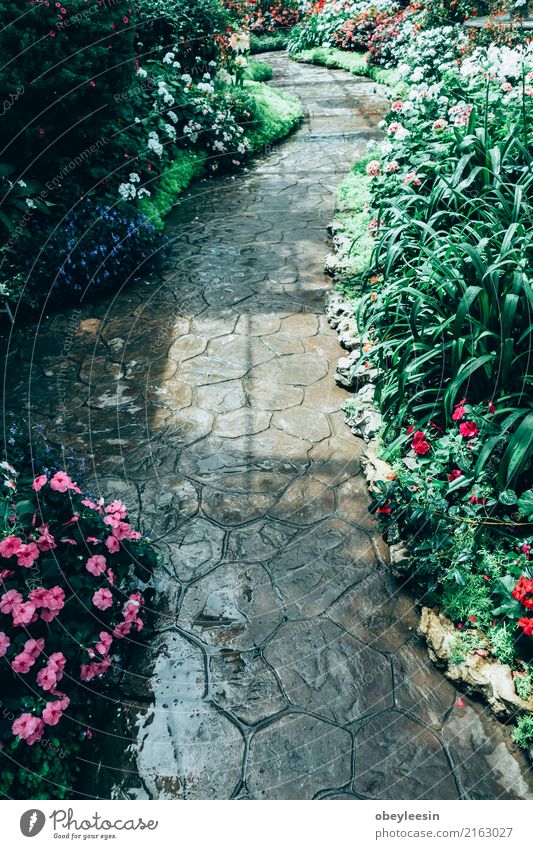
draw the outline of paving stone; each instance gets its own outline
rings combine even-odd
[[[352,741],[348,732],[308,716],[291,714],[280,719],[254,735],[250,747],[247,781],[251,793],[256,799],[311,800],[319,791],[334,787],[341,787],[349,782],[351,775],[351,759]]]
[[[285,623],[265,648],[265,658],[277,672],[287,695],[293,704],[343,725],[369,713],[382,711],[393,706],[393,688],[391,668],[387,659],[372,648],[355,639],[333,623],[315,618],[309,621]]]
[[[178,578],[183,582],[188,582],[210,571],[222,558],[225,533],[222,529],[201,517],[196,517],[184,523],[168,537],[163,541],[171,564]]]
[[[219,414],[223,414],[238,409],[246,404],[246,397],[243,388],[243,383],[239,380],[230,380],[216,385],[200,386],[195,389],[196,404],[203,409]]]
[[[283,319],[281,326],[282,330],[288,333],[301,338],[311,337],[317,334],[318,330],[318,318],[316,315],[300,314],[296,314]]]
[[[249,725],[254,725],[267,718],[274,715],[288,706],[288,702],[281,693],[274,674],[268,668],[262,659],[253,652],[244,652],[233,650],[223,650],[210,658],[211,684],[212,697],[216,703]]]
[[[388,712],[367,722],[356,737],[357,758],[356,763],[355,790],[368,798],[385,800],[458,799],[460,795],[444,750],[438,739],[432,732],[405,716],[394,711]]]
[[[333,514],[335,507],[335,497],[332,489],[312,478],[302,477],[290,484],[281,497],[270,511],[270,516],[300,525],[311,525]]]
[[[508,735],[502,726],[495,725],[494,718],[487,708],[462,695],[463,707],[454,706],[447,719],[442,732],[444,739],[448,745],[456,769],[469,799],[533,799],[533,776],[525,752],[510,747]]]
[[[273,418],[273,425],[278,428],[292,435],[307,439],[312,442],[317,442],[331,435],[331,433],[327,417],[324,414],[305,406],[301,406],[291,408],[276,413]]]
[[[207,644],[219,647],[246,650],[260,646],[282,620],[281,606],[273,589],[267,571],[257,564],[226,563],[219,566],[213,571],[190,586],[185,595],[178,622],[182,628],[198,635]]]
[[[234,492],[226,490],[221,490],[204,486],[202,492],[202,512],[208,517],[219,523],[229,527],[243,525],[265,516],[276,501],[276,495],[253,492]]]
[[[270,383],[266,381],[246,378],[242,383],[245,394],[249,405],[254,408],[268,410],[283,410],[301,404],[304,395],[303,388]]]
[[[380,569],[371,574],[355,587],[350,589],[330,607],[327,613],[330,618],[365,643],[382,651],[393,652],[415,637],[418,624],[418,616],[413,602],[386,570]]]
[[[327,361],[311,354],[289,354],[280,356],[271,363],[258,366],[251,371],[250,376],[255,379],[268,379],[274,383],[307,386],[315,382],[326,375],[328,371]]]
[[[406,709],[428,724],[437,729],[441,728],[447,715],[456,699],[456,691],[452,684],[442,676],[435,676],[435,670],[429,657],[422,638],[415,636],[411,641],[396,651],[393,661],[396,679],[396,700],[398,707]]]
[[[269,518],[238,529],[232,530],[229,535],[227,553],[227,559],[232,560],[239,560],[265,562],[284,549],[300,531]]]
[[[254,367],[267,363],[275,358],[275,354],[259,337],[239,335],[231,335],[217,338],[209,342],[208,353],[210,357],[217,358],[231,365],[241,366],[248,371]]]
[[[154,477],[140,484],[142,508],[141,512],[142,530],[153,538],[161,537],[178,526],[188,517],[193,515],[198,511],[199,505],[198,495],[194,486],[180,475],[163,475],[158,477]]]
[[[190,334],[191,335],[182,336],[176,339],[169,348],[168,356],[172,359],[181,362],[192,358],[204,352],[208,343],[208,338],[197,336]]]
[[[247,435],[253,435],[267,429],[270,425],[271,415],[270,411],[255,410],[250,407],[241,407],[240,409],[219,415],[213,431],[215,436],[228,437],[232,438]]]
[[[362,440],[353,443],[345,439],[334,436],[324,440],[318,445],[314,446],[310,454],[311,464],[309,474],[318,480],[331,486],[335,486],[358,475],[360,471],[360,459],[364,445]]]
[[[283,601],[288,616],[292,619],[304,616],[316,616],[325,611],[345,590],[361,581],[376,567],[375,554],[369,538],[362,532],[349,526],[337,519],[328,519],[297,538],[285,551],[272,559],[269,565],[277,589]]]

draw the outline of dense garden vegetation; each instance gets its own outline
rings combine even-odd
[[[519,27],[488,26],[469,30],[460,24],[467,15],[486,10],[481,3],[399,3],[377,0],[350,4],[324,3],[291,32],[289,49],[298,58],[378,76],[386,68],[396,92],[384,125],[386,141],[370,144],[367,159],[357,163],[341,191],[343,226],[353,242],[343,283],[354,304],[363,345],[355,370],[362,366],[375,375],[376,401],[384,418],[381,454],[392,466],[390,477],[379,485],[374,504],[389,542],[407,542],[409,554],[401,565],[428,603],[438,603],[457,625],[467,651],[478,628],[489,636],[493,656],[514,666],[518,694],[527,699],[533,691],[533,571],[530,560],[533,501],[531,470],[533,431],[531,348],[532,175],[533,111],[533,50]],[[517,737],[523,744],[529,737],[530,718],[521,720]]]
[[[162,220],[194,177],[239,167],[247,156],[290,131],[302,117],[297,101],[252,79],[264,80],[268,73],[256,63],[248,63],[249,33],[242,28],[250,22],[239,5],[213,0],[161,0],[131,4],[126,0],[108,4],[75,0],[65,5],[30,1],[25,15],[19,15],[19,3],[1,3],[0,49],[7,60],[0,73],[0,84],[6,96],[3,112],[4,144],[0,165],[2,202],[1,228],[0,291],[13,305],[55,306],[57,295],[77,301],[103,290],[114,290],[135,275],[152,268],[159,249]],[[277,22],[277,12],[259,13],[251,31],[269,31]]]

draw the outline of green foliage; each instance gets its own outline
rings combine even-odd
[[[529,667],[520,673],[515,673],[514,680],[515,688],[518,696],[525,701],[529,699],[533,691],[533,671],[531,667]]]
[[[484,639],[477,634],[468,631],[464,631],[457,634],[450,647],[450,656],[449,654],[450,663],[456,665],[461,664],[465,659],[468,653],[484,647]]]
[[[251,38],[251,50],[252,54],[257,54],[265,52],[284,50],[286,48],[288,40],[288,33],[283,31],[279,31],[268,35],[256,35],[252,33]]]
[[[158,230],[162,230],[164,225],[164,219],[178,202],[181,194],[197,177],[201,176],[205,168],[206,154],[200,151],[179,151],[172,162],[160,178],[150,197],[141,199],[139,206],[141,210]]]
[[[259,152],[276,141],[287,135],[298,126],[303,118],[304,113],[300,101],[295,97],[275,88],[259,83],[250,82],[246,84],[245,91],[253,94],[254,108],[250,130],[247,134],[252,152]]]
[[[533,742],[533,714],[527,714],[519,717],[512,735],[515,743],[522,748],[528,748]]]
[[[492,653],[501,663],[508,664],[512,664],[514,659],[516,650],[515,645],[514,629],[509,624],[505,622],[501,624],[492,626],[487,630],[487,634],[490,644]]]
[[[248,64],[247,71],[244,78],[259,82],[266,82],[272,79],[273,73],[272,67],[267,63],[252,59],[249,59]]]
[[[217,37],[225,36],[231,18],[228,11],[219,0],[143,0],[139,0],[139,38],[144,57],[149,53],[164,53],[169,50],[174,50],[184,71],[200,73],[209,62],[217,59],[220,47]]]
[[[491,621],[493,604],[487,584],[482,575],[467,573],[462,576],[462,582],[458,581],[454,575],[444,579],[442,593],[442,605],[445,612],[453,621],[463,622],[473,617],[482,626],[486,626]]]

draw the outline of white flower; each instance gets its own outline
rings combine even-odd
[[[167,115],[173,123],[177,123],[178,121],[178,117],[175,112],[171,111],[170,110],[167,114]]]
[[[209,83],[203,82],[201,82],[197,84],[197,90],[207,94],[211,94],[215,91],[214,90],[213,86]],[[236,58],[240,58],[242,57],[238,57]]]
[[[232,82],[232,77],[230,73],[225,69],[222,68],[217,72],[216,79],[225,84],[229,86]]]
[[[168,51],[163,58],[163,63],[167,64],[171,64],[173,61],[175,57],[175,53]]]
[[[419,67],[416,67],[411,75],[411,80],[414,82],[420,82],[424,77],[424,73],[423,68]]]
[[[137,74],[142,77],[144,78],[148,75],[146,70],[140,67],[137,70]]]
[[[161,157],[163,153],[163,147],[160,142],[158,134],[154,131],[149,132],[149,138],[147,146],[151,150],[157,155]]]
[[[137,194],[137,198],[147,197],[151,196],[151,192],[145,188],[140,188]]]
[[[28,207],[32,209],[37,207],[34,201],[30,198],[26,198],[26,203]]]
[[[17,185],[18,185],[22,188],[26,188],[27,184],[22,179],[17,181]]]
[[[246,57],[240,55],[236,57],[235,61],[235,65],[240,68],[244,68],[247,67],[248,63]]]
[[[136,190],[135,186],[130,183],[121,183],[118,188],[118,191],[122,199],[126,201],[135,198],[136,194]]]
[[[229,45],[234,52],[243,53],[249,50],[250,46],[250,38],[248,34],[244,32],[237,33],[235,31],[231,36],[229,41]]]
[[[164,128],[167,134],[172,140],[176,140],[176,131],[175,127],[170,124],[166,123],[165,122]]]
[[[129,174],[129,181],[132,183],[136,183],[140,182],[141,179],[139,174],[135,172],[133,172]]]
[[[182,81],[187,85],[191,84],[192,82],[192,77],[188,74],[183,74],[181,77]]]

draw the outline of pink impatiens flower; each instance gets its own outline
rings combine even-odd
[[[21,626],[30,624],[36,616],[36,607],[30,602],[26,602],[22,603],[15,603],[12,610],[13,626]]]
[[[59,471],[50,479],[50,487],[54,490],[63,493],[69,490],[71,490],[77,493],[82,493],[79,488],[64,471]]]
[[[10,535],[3,540],[0,544],[0,555],[7,559],[17,554],[19,549],[22,544],[22,540],[20,538]]]
[[[366,173],[368,176],[375,177],[381,175],[381,166],[379,160],[371,160],[366,167]]]
[[[120,549],[120,544],[118,540],[113,536],[109,536],[106,540],[105,544],[107,548],[110,553],[117,553]]]
[[[99,609],[103,611],[107,609],[112,606],[113,602],[113,598],[112,594],[110,590],[106,588],[101,588],[94,593],[92,597],[92,601],[95,606]]]
[[[12,727],[12,732],[21,739],[26,741],[29,746],[41,740],[44,730],[44,724],[43,720],[29,713],[24,713],[14,721]]]
[[[37,672],[37,683],[43,690],[47,691],[52,690],[55,686],[58,680],[56,672],[48,666],[47,666]]]
[[[474,438],[479,434],[479,429],[476,424],[472,421],[468,422],[469,421],[461,423],[459,427],[459,432],[463,437],[468,438]]]
[[[13,671],[19,674],[26,674],[31,668],[35,663],[35,658],[31,655],[25,652],[21,652],[14,658],[11,664]]]
[[[47,476],[43,474],[35,478],[32,484],[32,489],[35,491],[40,491],[47,482]]]
[[[37,545],[41,551],[46,551],[55,549],[57,547],[53,535],[49,531],[48,525],[47,523],[40,526],[38,530],[39,530],[40,536],[37,540]]]
[[[105,571],[107,566],[105,557],[101,555],[93,555],[87,560],[86,565],[86,569],[97,578],[100,575]]]
[[[67,696],[62,699],[48,702],[43,711],[42,718],[45,724],[52,726],[57,725],[61,718],[64,710],[67,708],[70,703],[70,701]]]
[[[0,612],[7,614],[11,613],[15,604],[19,604],[23,601],[23,597],[20,593],[13,589],[9,590],[0,597]]]
[[[11,643],[10,639],[2,630],[0,633],[0,657],[4,657]]]
[[[108,654],[113,640],[112,635],[105,631],[99,633],[100,638],[100,642],[96,643],[95,646],[96,650],[102,655],[104,656]]]
[[[106,513],[111,514],[117,515],[119,519],[124,520],[127,515],[127,510],[125,506],[121,500],[115,500],[108,505],[107,505],[105,509]]]
[[[33,565],[34,561],[38,559],[40,553],[38,546],[32,542],[27,544],[23,543],[20,546],[17,553],[17,559],[18,565],[29,568]]]

